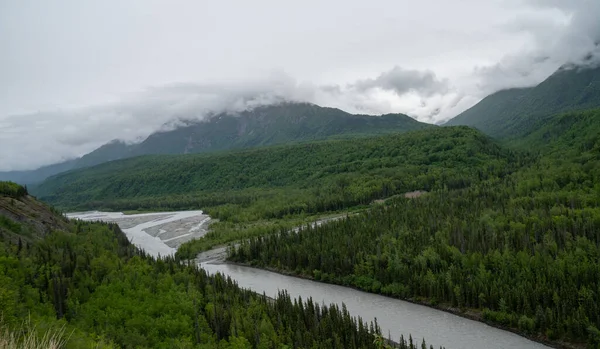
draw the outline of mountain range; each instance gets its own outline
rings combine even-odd
[[[359,137],[390,133],[401,133],[435,126],[419,122],[404,114],[391,114],[376,116],[350,114],[338,109],[322,107],[313,104],[288,102],[275,105],[265,106],[237,113],[220,113],[202,121],[194,120],[181,120],[178,128],[152,134],[139,144],[127,144],[119,140],[114,140],[79,158],[29,171],[0,172],[0,180],[10,180],[24,184],[36,184],[55,174],[96,165],[115,160],[150,154],[182,154],[211,152],[335,138]],[[524,136],[540,127],[544,121],[559,113],[600,107],[600,67],[578,67],[565,65],[540,84],[529,88],[516,88],[499,91],[485,98],[474,106],[447,122],[445,126],[462,125],[474,127],[495,138],[504,139],[515,139]]]
[[[38,183],[51,176],[66,171],[88,167],[115,160],[150,154],[182,154],[221,151],[279,144],[336,138],[357,137],[390,133],[400,133],[434,126],[419,122],[408,116],[401,114],[391,114],[376,116],[350,114],[338,109],[322,107],[307,103],[282,103],[276,105],[264,106],[234,114],[226,113],[215,115],[204,121],[182,120],[182,125],[172,130],[152,134],[139,144],[127,144],[118,140],[114,140],[79,158],[29,171],[0,172],[0,180],[10,180],[24,184]]]

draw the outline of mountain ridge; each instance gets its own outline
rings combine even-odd
[[[351,114],[335,108],[321,107],[313,104],[288,102],[274,105],[257,107],[253,109],[236,113],[224,113],[213,115],[210,119],[202,121],[183,120],[184,125],[168,131],[161,131],[151,134],[142,142],[135,144],[127,144],[122,141],[114,140],[79,158],[29,171],[0,172],[0,180],[10,180],[26,184],[36,184],[53,175],[75,169],[97,165],[105,162],[143,155],[158,154],[178,154],[197,153],[229,150],[342,137],[356,137],[398,132],[406,132],[435,126],[419,122],[404,114],[386,114],[378,116]]]

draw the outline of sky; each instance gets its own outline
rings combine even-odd
[[[578,63],[591,52],[600,57],[596,44],[600,42],[600,1],[594,0],[333,0],[326,1],[226,0],[220,1],[170,0],[115,0],[93,1],[71,0],[0,0],[0,171],[26,170],[80,156],[115,138],[134,143],[178,119],[202,119],[215,112],[238,111],[283,100],[309,102],[362,114],[405,113],[422,122],[441,123],[464,111],[489,94],[505,88],[535,86],[566,62]]]

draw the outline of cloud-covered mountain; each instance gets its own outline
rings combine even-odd
[[[209,152],[295,142],[317,140],[335,137],[350,137],[416,130],[432,126],[417,121],[403,114],[391,114],[376,116],[350,114],[336,108],[324,108],[313,104],[284,102],[266,106],[262,106],[242,111],[232,111],[208,116],[202,120],[179,120],[176,124],[166,125],[163,131],[154,133],[141,142],[129,144],[118,140],[110,142],[79,158],[29,171],[0,172],[0,179],[17,181],[23,183],[35,183],[55,174],[73,169],[92,166],[108,161],[148,154],[179,154]]]

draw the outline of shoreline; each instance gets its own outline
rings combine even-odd
[[[220,260],[212,260],[204,261],[205,263],[220,264],[226,264],[235,265],[258,269],[267,271],[282,275],[308,280],[319,283],[327,284],[346,287],[359,291],[371,294],[378,295],[389,298],[408,302],[413,304],[420,305],[448,313],[464,318],[486,324],[486,325],[515,334],[532,341],[557,349],[587,349],[586,344],[578,344],[559,341],[552,341],[544,337],[538,336],[527,335],[516,329],[484,320],[481,313],[471,309],[463,312],[459,309],[447,306],[439,305],[434,305],[427,302],[413,299],[403,299],[379,293],[369,292],[354,286],[345,285],[317,280],[307,275],[299,275],[292,272],[277,269],[269,267],[259,267],[245,263],[235,262],[226,259]]]

